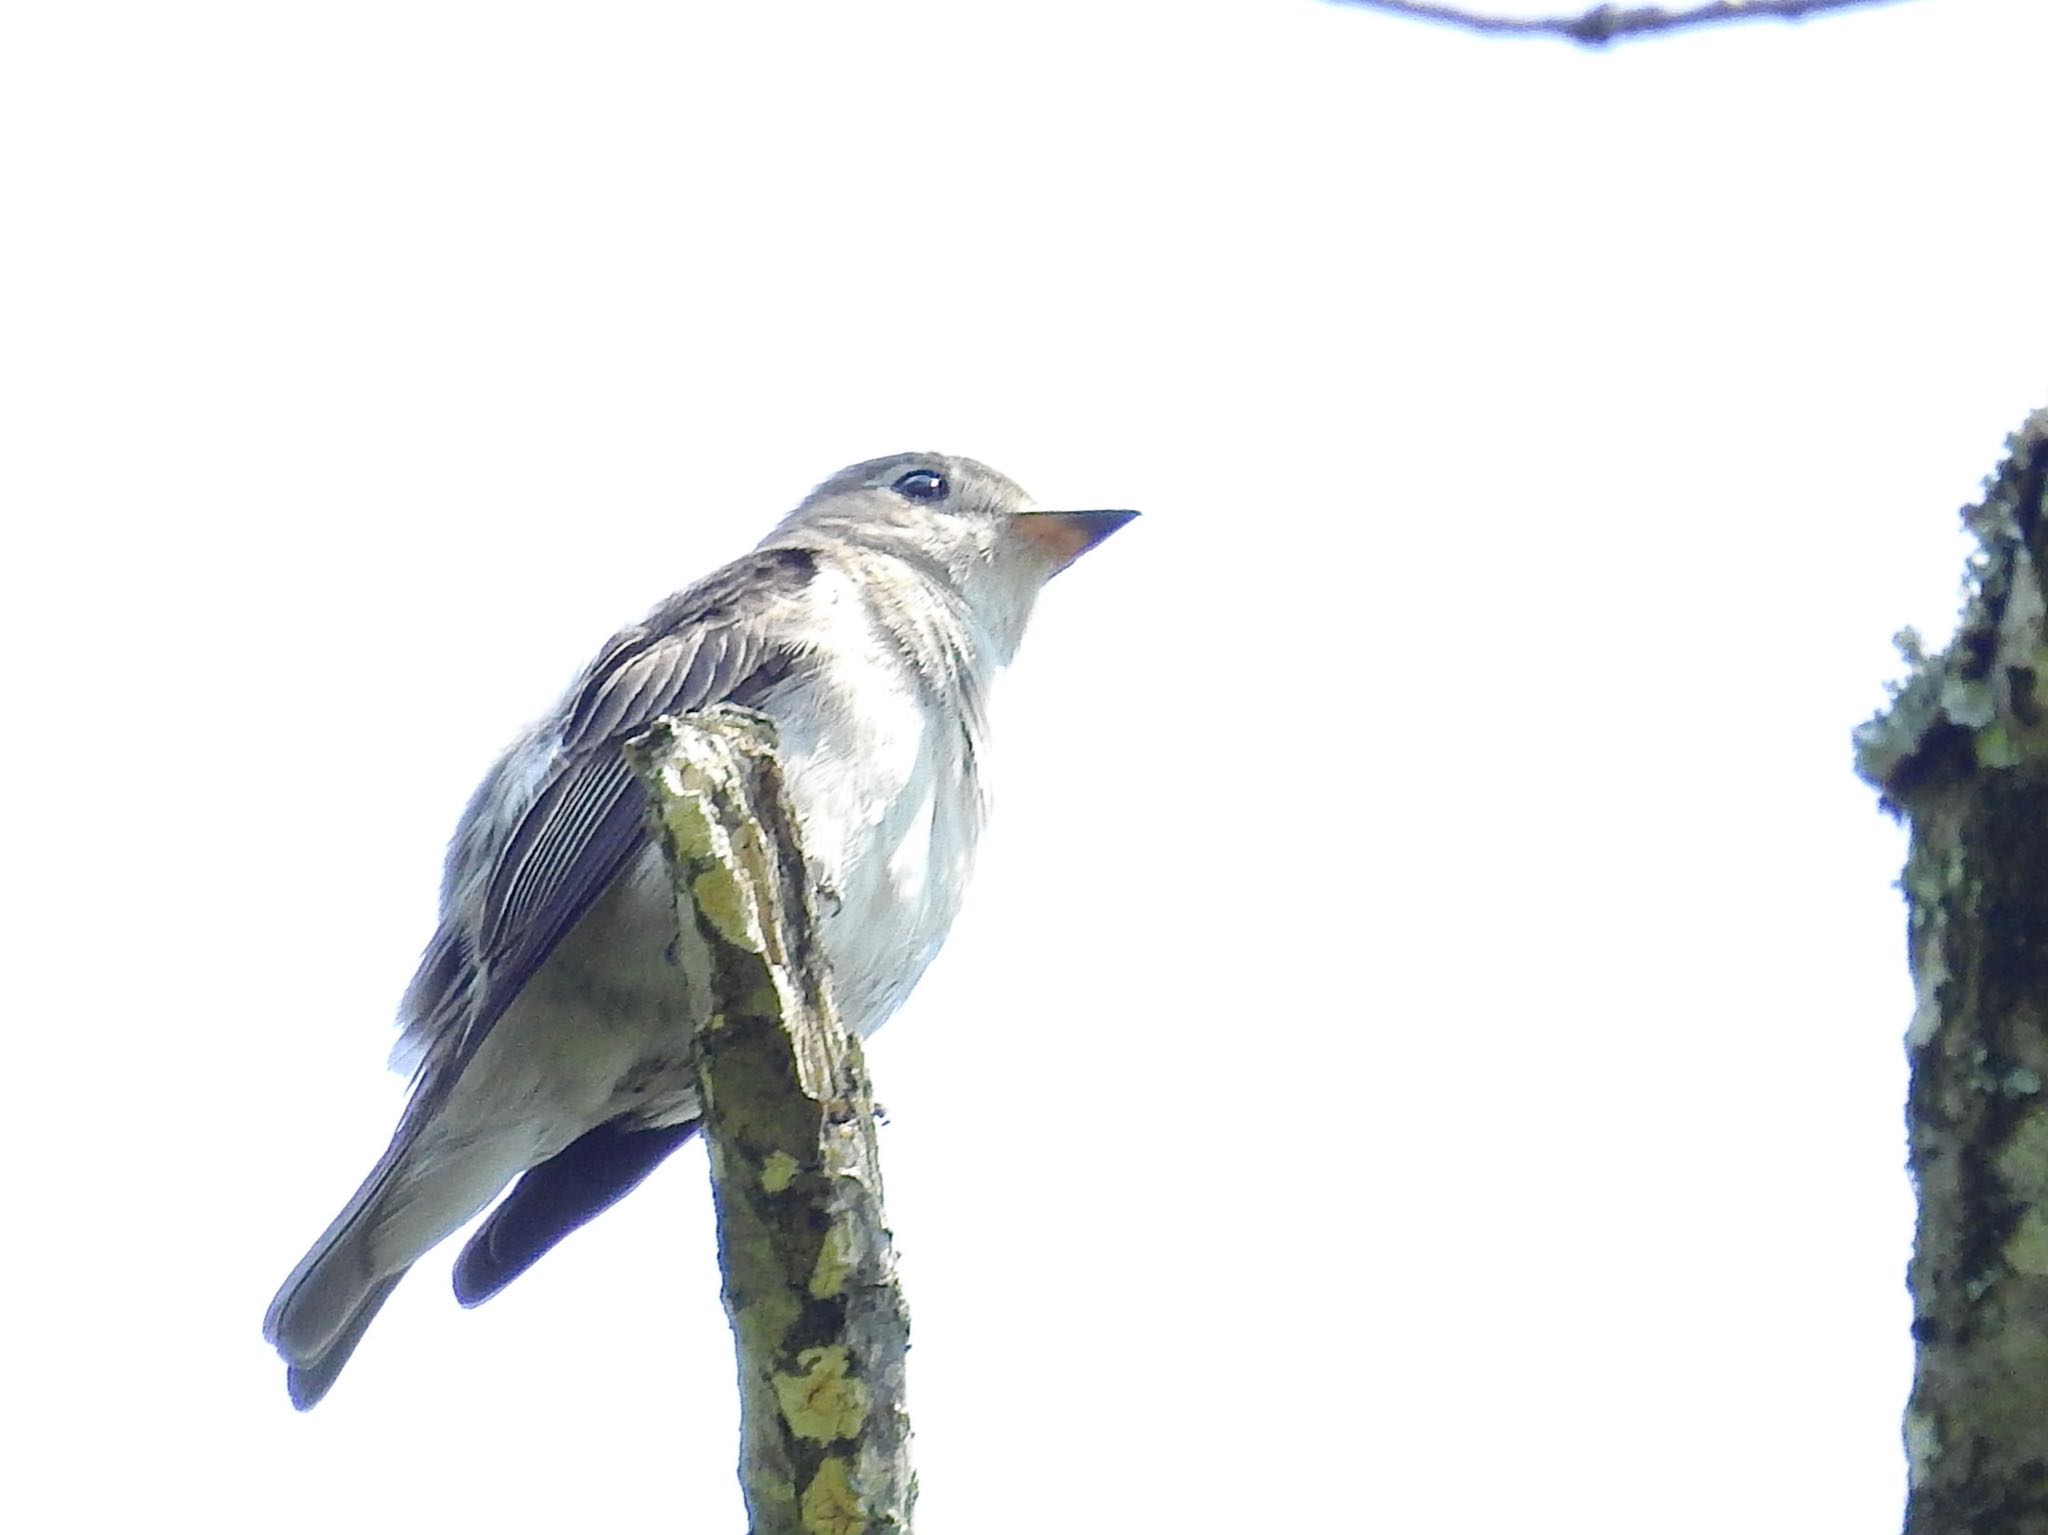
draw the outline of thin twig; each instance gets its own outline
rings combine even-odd
[[[1888,0],[1717,0],[1680,10],[1651,6],[1600,5],[1577,16],[1511,17],[1487,14],[1420,0],[1337,0],[1352,7],[1441,24],[1483,34],[1557,37],[1595,47],[1625,38],[1745,20],[1770,19],[1797,21],[1818,14],[1892,3]]]

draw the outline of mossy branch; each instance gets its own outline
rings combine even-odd
[[[649,793],[678,893],[679,935],[701,935],[711,966],[711,1015],[698,1032],[696,1055],[716,1206],[725,1299],[738,1350],[742,1406],[741,1474],[754,1535],[879,1535],[909,1531],[914,1490],[903,1389],[909,1325],[884,1216],[872,1097],[858,1044],[834,1013],[796,826],[784,798],[771,725],[748,711],[722,707],[682,720],[663,720],[629,751]]]
[[[1905,1427],[1909,1466],[1908,1535],[1967,1530],[2048,1531],[2048,1073],[2048,606],[2048,410],[2027,421],[1965,521],[1978,538],[1958,635],[1945,651],[1929,656],[1910,633],[1900,639],[1912,671],[1884,712],[1856,733],[1858,769],[1911,824],[1904,881],[1917,1006],[1906,1038],[1912,1071],[1908,1110],[1909,1156],[1920,1212],[1910,1272],[1917,1363]]]

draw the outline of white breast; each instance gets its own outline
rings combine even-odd
[[[833,665],[777,690],[759,706],[775,721],[790,794],[809,860],[820,881],[819,919],[841,1015],[860,1034],[871,1033],[901,1004],[941,945],[960,906],[983,816],[982,795],[967,731],[957,713],[930,707],[914,672],[849,590],[817,594],[833,631],[829,644]]]

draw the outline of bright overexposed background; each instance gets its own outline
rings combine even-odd
[[[1954,516],[2048,379],[2040,71],[2048,10],[2030,0],[1920,0],[1791,28],[1755,24],[1591,53],[1464,36],[1302,0],[1045,0],[1034,5],[252,4],[11,5],[0,17],[0,676],[6,700],[8,1504],[37,1529],[398,1530],[737,1529],[736,1396],[696,1148],[484,1309],[458,1311],[437,1253],[400,1290],[327,1404],[295,1416],[258,1325],[272,1290],[383,1146],[403,1085],[381,1069],[394,1002],[430,929],[441,845],[480,770],[622,621],[751,543],[812,484],[849,460],[925,446],[986,458],[1048,503],[1147,512],[1051,588],[998,704],[997,813],[967,913],[919,993],[874,1045],[892,1213],[915,1318],[912,1393],[926,1530],[1499,1530],[1548,1509],[1576,1531],[1885,1530],[1899,1517],[1907,1343],[1902,838],[1851,774],[1848,730],[1880,703],[1900,624],[1945,632],[1965,551]]]

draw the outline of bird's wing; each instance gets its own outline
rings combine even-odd
[[[617,635],[576,684],[563,708],[558,750],[530,803],[511,830],[475,855],[486,861],[475,911],[446,910],[406,1001],[408,1047],[423,1053],[421,1097],[451,1082],[549,954],[645,844],[644,796],[622,753],[623,743],[662,716],[701,710],[719,702],[749,703],[787,673],[802,653],[775,612],[816,575],[816,557],[803,549],[760,550],[673,598],[644,622]]]
[[[527,1170],[468,1240],[456,1262],[453,1275],[456,1298],[465,1307],[477,1306],[502,1290],[561,1241],[629,1193],[698,1128],[695,1120],[648,1128],[622,1116],[595,1127],[553,1157]]]

